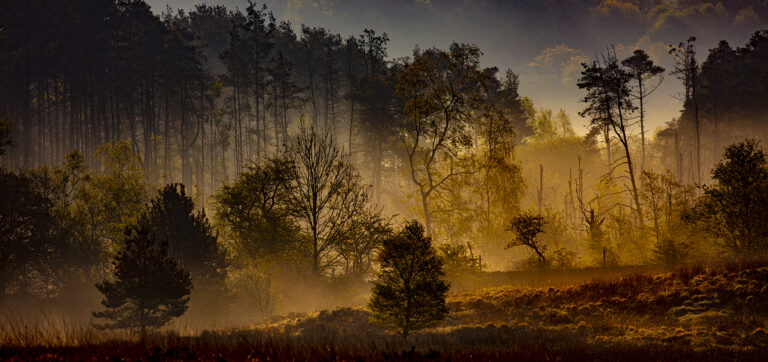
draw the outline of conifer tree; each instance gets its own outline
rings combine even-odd
[[[191,296],[190,313],[195,319],[212,321],[223,310],[222,306],[227,298],[226,281],[228,264],[224,250],[219,246],[218,235],[209,222],[204,210],[195,211],[193,199],[187,195],[183,184],[167,184],[151,202],[149,213],[150,226],[157,239],[167,241],[170,256],[190,273],[195,289]]]
[[[204,210],[198,212],[194,211],[194,201],[187,195],[184,184],[167,184],[151,202],[149,217],[152,231],[159,240],[167,240],[169,247],[169,253],[189,271],[196,285],[222,283],[226,277],[226,261],[225,254],[218,244],[218,238],[207,218]]]
[[[94,317],[105,320],[104,324],[94,324],[98,329],[131,329],[138,330],[143,340],[151,329],[164,326],[174,318],[181,316],[186,312],[192,285],[190,275],[168,254],[168,244],[166,240],[157,238],[150,230],[149,218],[144,214],[136,225],[128,227],[125,232],[126,237],[122,248],[113,260],[114,274],[95,286],[104,296],[102,303],[106,310],[93,313]]]
[[[378,278],[374,283],[369,307],[372,312],[372,320],[394,330],[405,338],[412,332],[435,326],[447,316],[446,294],[450,287],[445,278],[442,260],[437,256],[430,237],[425,236],[423,226],[415,221],[411,221],[396,235],[384,241],[379,257],[381,268]]]

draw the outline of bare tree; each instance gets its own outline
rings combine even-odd
[[[330,267],[334,266],[340,258],[336,247],[346,238],[355,216],[365,211],[369,196],[367,188],[363,186],[360,176],[349,161],[348,153],[343,152],[330,133],[316,130],[313,126],[302,124],[297,134],[292,138],[287,150],[287,157],[294,166],[290,176],[289,201],[294,212],[312,241],[312,269],[317,276]]]

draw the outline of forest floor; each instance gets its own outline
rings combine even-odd
[[[648,271],[566,285],[543,287],[491,287],[452,295],[448,301],[450,316],[440,327],[418,333],[405,340],[369,323],[369,314],[364,308],[342,308],[310,314],[294,314],[257,328],[211,332],[189,337],[168,332],[143,342],[115,337],[106,338],[91,330],[65,330],[52,334],[48,331],[31,331],[17,326],[0,330],[0,360],[54,359],[179,360],[193,359],[218,360],[405,360],[421,359],[444,360],[714,360],[766,360],[768,353],[768,262],[683,267],[670,272]]]

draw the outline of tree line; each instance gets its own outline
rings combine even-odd
[[[757,80],[767,67],[760,61],[768,36],[767,31],[756,31],[745,46],[732,50],[726,42],[720,42],[701,66],[697,60],[694,37],[668,47],[675,68],[668,71],[661,67],[641,48],[622,59],[612,46],[597,55],[593,61],[583,64],[578,86],[584,91],[582,115],[592,121],[589,133],[581,138],[573,132],[568,115],[562,111],[554,116],[550,110],[537,110],[528,118],[535,132],[521,147],[522,162],[539,161],[533,165],[523,166],[527,181],[534,180],[532,197],[535,207],[514,218],[510,228],[518,235],[509,244],[526,246],[530,251],[528,263],[535,267],[569,267],[576,264],[603,265],[659,263],[672,264],[716,258],[725,250],[732,256],[762,255],[765,242],[743,240],[741,235],[754,233],[759,228],[754,221],[746,222],[756,210],[756,206],[738,206],[734,198],[730,207],[741,209],[738,215],[726,211],[722,191],[750,193],[748,186],[735,184],[728,167],[749,167],[742,176],[757,177],[761,173],[759,140],[763,131],[759,122],[765,103],[756,99],[763,92],[764,84]],[[665,74],[671,74],[681,85],[682,114],[650,135],[646,126],[647,99],[661,83]],[[737,231],[729,226],[730,237],[723,229],[722,213],[729,214],[730,222],[746,228]],[[714,198],[721,204],[716,208],[702,206]],[[729,119],[726,127],[717,126],[719,120]],[[743,193],[743,205],[753,205]],[[753,159],[751,167],[744,164],[744,159]],[[541,156],[549,152],[556,156]]]
[[[667,72],[640,48],[621,60],[612,47],[584,65],[578,85],[585,92],[582,116],[590,118],[592,128],[584,137],[574,133],[568,113],[535,108],[533,101],[518,94],[519,80],[515,72],[480,67],[481,50],[475,45],[454,43],[446,49],[415,49],[411,57],[387,60],[387,36],[366,28],[361,35],[344,39],[326,29],[302,26],[298,35],[291,24],[279,21],[265,8],[252,3],[243,11],[201,5],[189,12],[167,10],[157,16],[144,1],[9,1],[2,3],[0,38],[2,189],[7,198],[1,205],[0,298],[26,294],[82,302],[93,299],[80,291],[98,286],[108,310],[96,316],[116,320],[128,312],[117,310],[146,285],[123,283],[152,263],[159,282],[172,285],[154,300],[190,301],[190,315],[213,316],[211,309],[241,297],[264,319],[276,311],[282,286],[300,283],[360,283],[397,266],[381,257],[407,258],[401,251],[384,248],[410,239],[409,249],[425,257],[424,270],[457,278],[483,269],[487,260],[511,254],[505,247],[524,246],[529,250],[518,267],[561,267],[653,263],[671,264],[710,259],[724,250],[739,258],[763,254],[766,246],[758,211],[765,195],[765,157],[757,141],[743,140],[736,130],[706,151],[708,121],[715,129],[734,120],[762,119],[767,32],[756,32],[745,48],[732,49],[722,42],[699,67],[693,38],[669,48],[676,65],[672,71],[684,88],[682,115],[651,138],[645,124],[649,98]],[[133,308],[131,320],[139,330],[185,313],[187,302]],[[381,285],[371,305],[390,309],[398,291]],[[398,226],[395,212],[424,221]],[[714,167],[709,181],[702,156],[709,152]],[[447,287],[438,282],[426,286],[442,295]],[[381,316],[381,323],[395,324],[399,319]],[[158,308],[169,311],[165,316],[152,314]],[[398,325],[405,335],[413,326]],[[446,314],[437,304],[435,317]]]

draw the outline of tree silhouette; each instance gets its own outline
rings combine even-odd
[[[702,222],[711,233],[722,240],[726,248],[738,256],[747,256],[765,253],[768,249],[768,225],[765,221],[768,217],[768,161],[757,140],[746,140],[727,147],[724,153],[724,159],[716,165],[712,172],[712,176],[718,183],[711,186],[704,186],[704,193],[698,202],[694,218]]]
[[[311,255],[313,272],[318,276],[328,268],[337,264],[341,258],[337,251],[340,243],[347,239],[348,232],[354,226],[355,216],[363,212],[368,207],[368,189],[364,187],[360,176],[350,162],[347,153],[342,151],[332,134],[318,130],[312,126],[302,125],[299,131],[291,140],[286,156],[292,166],[289,176],[289,185],[288,199],[295,216],[309,237],[312,245]]]
[[[104,296],[102,303],[106,310],[93,313],[94,317],[105,320],[104,324],[94,324],[98,329],[136,329],[144,339],[151,329],[162,327],[174,318],[181,316],[186,312],[192,285],[190,275],[168,254],[168,242],[163,239],[157,239],[151,231],[148,216],[143,214],[137,225],[128,227],[125,232],[126,237],[122,248],[114,258],[114,275],[97,284],[97,288]]]
[[[53,239],[50,234],[54,222],[52,212],[53,203],[48,197],[37,190],[32,179],[28,175],[13,173],[0,167],[0,193],[2,200],[0,204],[0,300],[4,299],[7,288],[12,281],[21,279],[23,286],[31,277],[24,275],[26,267],[34,264],[46,266],[48,258],[57,251],[51,243]]]
[[[584,89],[588,92],[582,100],[586,104],[586,108],[579,115],[584,116],[591,116],[593,125],[612,129],[614,134],[624,149],[624,162],[618,165],[625,164],[627,168],[625,178],[629,179],[630,185],[628,189],[634,201],[634,208],[638,222],[642,224],[643,216],[639,193],[639,189],[635,174],[635,166],[632,159],[630,142],[631,138],[630,130],[631,124],[629,116],[635,109],[631,100],[628,84],[631,78],[627,70],[621,67],[615,53],[614,49],[610,48],[598,59],[589,64],[582,64],[583,68],[578,84],[579,89]],[[618,166],[611,165],[609,172],[609,177],[614,168]]]
[[[197,319],[210,319],[216,316],[216,312],[221,312],[227,293],[226,289],[227,265],[226,256],[218,241],[218,233],[214,231],[207,218],[204,209],[195,213],[193,200],[187,195],[183,184],[170,184],[165,186],[151,202],[149,213],[150,226],[157,240],[167,240],[171,257],[190,273],[191,279],[195,286],[195,290],[191,297],[191,311]]]
[[[288,203],[289,183],[292,167],[287,160],[280,158],[269,158],[246,168],[231,185],[224,185],[215,196],[217,222],[226,236],[235,243],[238,254],[249,259],[255,259],[266,256],[300,255],[304,251],[299,251],[301,238],[299,225],[292,218]]]
[[[193,200],[187,195],[183,184],[170,184],[165,186],[151,202],[149,214],[149,218],[152,231],[158,240],[167,240],[169,248],[169,252],[191,275],[196,286],[213,283],[218,284],[223,283],[226,276],[226,265],[225,254],[218,244],[218,237],[209,223],[204,210],[195,213]]]
[[[13,145],[10,137],[11,127],[11,121],[0,120],[0,157],[4,154],[8,146]]]
[[[428,236],[432,234],[433,211],[430,207],[430,201],[438,196],[443,188],[456,179],[475,171],[463,166],[465,151],[473,145],[473,139],[468,130],[473,116],[482,111],[485,100],[483,91],[490,80],[490,75],[479,68],[480,49],[473,45],[452,43],[448,52],[434,48],[425,51],[415,50],[413,61],[404,65],[398,77],[395,93],[401,98],[403,123],[398,135],[406,154],[409,176],[419,195]]]
[[[641,170],[645,170],[646,160],[645,123],[645,99],[656,90],[664,78],[659,78],[658,82],[649,86],[648,82],[655,77],[663,74],[664,68],[657,65],[651,60],[645,51],[641,49],[633,51],[633,55],[623,60],[622,64],[629,72],[632,78],[635,83],[633,95],[638,102],[639,108],[639,119],[641,131],[641,147],[642,151],[641,166]]]
[[[374,283],[369,307],[372,312],[372,320],[394,330],[405,338],[412,332],[437,325],[447,316],[446,296],[449,286],[445,279],[442,260],[438,257],[429,237],[424,235],[424,227],[416,221],[411,221],[396,235],[384,241],[379,257],[381,268],[378,278]]]
[[[701,175],[701,143],[698,100],[697,95],[697,80],[700,67],[697,62],[696,57],[695,45],[696,37],[690,36],[685,43],[681,42],[676,46],[669,46],[669,53],[673,56],[676,65],[673,72],[683,84],[685,92],[685,96],[683,101],[685,108],[693,108],[693,119],[695,123],[696,147],[696,171],[695,169],[696,182],[700,184],[702,182]]]
[[[535,252],[539,260],[540,267],[546,266],[547,261],[545,256],[546,246],[542,245],[537,236],[544,231],[543,229],[546,222],[543,216],[526,213],[522,213],[512,219],[508,230],[515,232],[515,239],[508,243],[508,247],[521,246],[527,246]]]

